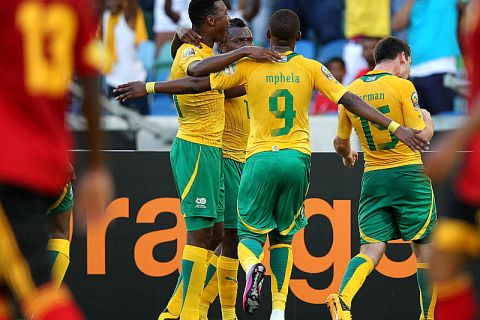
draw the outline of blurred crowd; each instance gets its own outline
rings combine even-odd
[[[268,0],[224,0],[231,17],[240,17],[248,23],[254,33],[255,45],[268,46],[266,32],[270,15],[278,9],[287,8],[297,12],[302,24],[302,39],[297,43],[296,52],[309,58],[316,59],[326,65],[337,79],[345,85],[362,76],[374,67],[373,50],[377,42],[383,37],[393,34],[407,41],[411,47],[412,64],[411,78],[418,92],[419,104],[433,115],[462,113],[466,110],[463,96],[452,89],[448,79],[465,77],[458,35],[459,25],[467,0]],[[178,27],[191,27],[188,15],[189,0],[102,0],[99,34],[111,59],[103,70],[105,94],[111,98],[114,86],[134,80],[157,81],[168,79],[172,60],[170,53],[170,43]],[[127,106],[144,115],[177,115],[170,96],[158,94],[129,101]],[[311,114],[337,113],[338,107],[322,95],[316,94],[311,103]]]

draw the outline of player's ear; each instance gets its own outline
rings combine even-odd
[[[269,29],[267,29],[267,39],[269,39],[270,41],[271,37],[271,33]]]
[[[212,15],[208,15],[207,18],[207,24],[210,26],[214,26],[215,24],[215,17]]]
[[[301,31],[298,31],[296,38],[296,41],[299,41],[301,38],[301,34],[302,36]]]

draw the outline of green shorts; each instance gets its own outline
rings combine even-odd
[[[48,209],[47,214],[47,215],[51,215],[69,212],[72,208],[74,203],[73,195],[73,191],[71,181],[64,186],[62,193],[58,195],[57,199],[53,205]]]
[[[238,232],[240,239],[253,237],[265,243],[267,233],[282,240],[291,240],[296,232],[305,226],[307,222],[304,212],[304,202],[309,186],[311,157],[293,149],[286,149],[275,152],[264,152],[258,153],[248,158],[240,182],[238,198]]]
[[[222,153],[220,148],[194,143],[182,139],[176,138],[172,145],[170,157],[173,174],[178,194],[181,201],[181,212],[185,219],[187,231],[192,231],[211,227],[216,223],[223,222],[225,206]]]
[[[225,183],[225,205],[224,224],[224,228],[233,229],[237,229],[237,205],[239,186],[242,173],[244,167],[244,163],[238,162],[234,160],[227,158],[223,158],[223,167]]]
[[[429,236],[436,222],[436,209],[434,195],[430,179],[423,173],[423,165],[407,165],[395,168],[366,172],[363,176],[358,219],[361,243],[386,242],[390,240],[398,239],[420,241],[428,241]]]

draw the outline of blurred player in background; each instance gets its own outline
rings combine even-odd
[[[195,78],[191,77],[171,81],[155,83],[153,92],[178,93],[202,92],[208,90],[225,90],[243,85],[247,86],[247,95],[250,106],[251,127],[247,148],[247,159],[240,183],[238,199],[238,231],[240,242],[238,249],[239,260],[246,273],[247,284],[244,291],[243,306],[246,313],[253,314],[259,306],[261,288],[266,269],[262,262],[264,245],[268,234],[270,242],[270,263],[272,270],[272,320],[283,319],[293,263],[291,242],[294,234],[306,224],[303,206],[309,183],[310,155],[308,110],[313,90],[317,89],[336,102],[346,105],[351,111],[385,127],[389,126],[392,121],[342,86],[320,62],[307,59],[293,52],[296,41],[300,39],[300,23],[296,14],[289,10],[279,10],[271,16],[268,36],[271,40],[271,48],[285,55],[280,62],[261,62],[246,58],[209,77]],[[241,48],[225,54],[205,59],[198,64],[212,72],[231,58],[235,58],[231,63],[245,56],[237,54],[247,48]],[[120,100],[147,94],[145,82],[133,82],[117,87]],[[415,131],[401,126],[393,122],[395,133],[414,148],[425,148],[424,140],[415,136]]]
[[[480,0],[472,0],[468,6],[462,25],[464,57],[470,81],[470,88],[469,107],[471,115],[466,124],[442,141],[438,147],[438,151],[427,158],[427,172],[431,177],[433,181],[442,181],[451,170],[460,154],[458,150],[472,150],[464,154],[464,158],[454,186],[454,196],[446,216],[440,220],[434,235],[434,253],[432,262],[434,279],[438,282],[438,299],[435,317],[439,320],[474,320],[479,316],[478,299],[475,295],[471,278],[465,271],[465,267],[472,257],[479,257],[480,251],[480,102]]]
[[[353,168],[358,157],[357,152],[350,148],[350,138],[353,127],[360,139],[365,158],[365,171],[363,175],[358,220],[361,242],[360,254],[351,259],[343,278],[339,293],[330,295],[326,300],[333,320],[350,320],[352,300],[368,276],[378,264],[385,252],[388,241],[396,239],[411,240],[414,252],[417,258],[417,278],[421,296],[421,320],[433,319],[433,311],[435,304],[435,295],[427,272],[429,258],[431,254],[430,234],[436,221],[436,210],[433,191],[430,180],[423,172],[421,154],[411,150],[384,127],[376,126],[346,110],[344,106],[340,106],[337,136],[334,141],[335,150],[342,156],[343,164],[348,168]],[[347,88],[370,103],[381,112],[401,124],[421,131],[420,135],[428,142],[433,135],[433,123],[427,111],[422,112],[419,106],[417,93],[412,83],[407,80],[410,72],[411,58],[410,49],[404,41],[394,37],[388,37],[381,40],[374,49],[376,68],[354,82]]]
[[[64,115],[66,108],[65,94],[74,71],[78,72],[84,87],[84,108],[90,129],[88,138],[91,149],[88,169],[79,187],[78,200],[80,212],[88,213],[90,218],[103,212],[103,201],[108,201],[111,194],[111,179],[105,168],[99,149],[101,143],[99,125],[99,109],[97,101],[97,80],[98,52],[94,43],[96,25],[90,2],[84,0],[28,1],[14,0],[0,3],[0,27],[3,39],[0,51],[0,71],[4,78],[0,91],[0,215],[0,281],[18,303],[25,318],[46,319],[84,319],[66,287],[58,289],[51,281],[48,257],[45,251],[48,239],[45,229],[45,214],[70,177],[69,155],[70,139],[65,129]],[[0,304],[0,318],[9,318],[8,309]]]

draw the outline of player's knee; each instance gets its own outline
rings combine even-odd
[[[382,242],[377,242],[379,243],[371,243],[365,244],[361,246],[360,253],[367,255],[371,260],[375,267],[377,266],[380,260],[383,256],[385,252],[386,248],[386,243]]]
[[[238,256],[238,241],[239,243],[237,231],[236,229],[225,229],[225,235],[222,242],[221,247],[222,245],[222,255],[231,258],[237,258]]]
[[[209,228],[205,228],[197,230],[187,232],[187,239],[186,244],[191,245],[198,247],[204,248],[210,250],[211,246],[212,246],[213,232],[213,228],[211,227]]]

